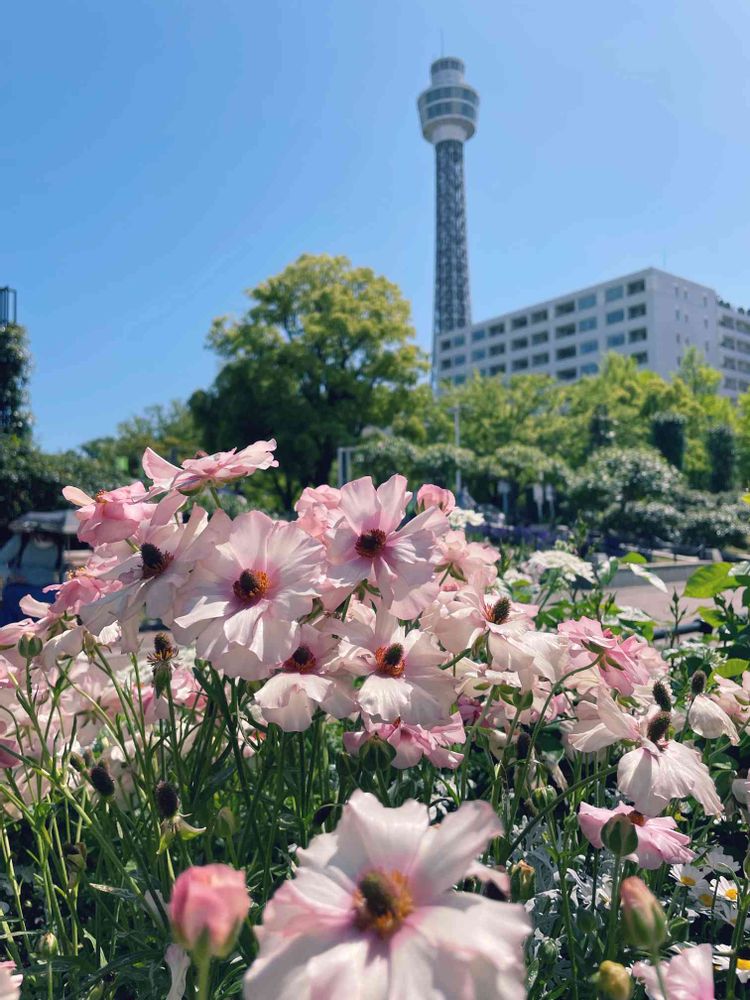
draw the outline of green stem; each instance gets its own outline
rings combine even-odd
[[[210,970],[210,966],[211,960],[209,955],[202,959],[198,965],[198,992],[197,994],[198,1000],[210,1000],[209,986]]]
[[[620,884],[622,868],[622,859],[616,855],[612,881],[612,887],[605,958],[610,960],[617,954],[617,947],[616,932],[619,906]]]

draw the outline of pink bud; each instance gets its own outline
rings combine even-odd
[[[666,938],[666,917],[660,904],[642,880],[636,876],[625,878],[621,885],[622,919],[628,942],[636,947],[651,950],[660,946]]]
[[[417,494],[417,508],[439,507],[445,514],[449,514],[456,506],[455,496],[450,490],[441,488],[433,484],[424,484],[419,490]]]
[[[251,904],[243,873],[223,864],[211,864],[202,867],[194,866],[181,873],[175,881],[169,911],[174,936],[177,942],[190,951],[199,950],[212,956],[225,957],[232,948],[240,926],[247,914]]]

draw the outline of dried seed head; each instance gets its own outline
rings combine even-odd
[[[666,737],[671,721],[671,715],[667,712],[659,712],[651,721],[648,726],[647,733],[648,738],[652,743],[657,743]]]
[[[106,766],[102,763],[98,763],[91,768],[89,772],[89,780],[96,791],[104,798],[108,798],[114,795],[115,791],[115,784]]]
[[[173,785],[166,781],[162,780],[157,785],[155,791],[155,797],[158,810],[162,819],[171,819],[175,817],[179,810],[179,797],[177,791]]]
[[[701,694],[704,692],[706,685],[706,675],[703,671],[699,670],[692,675],[691,682],[691,691],[694,696]]]
[[[671,712],[672,706],[672,700],[668,689],[665,683],[661,680],[654,683],[652,691],[655,702],[663,712]]]

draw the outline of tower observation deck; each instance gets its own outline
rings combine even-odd
[[[418,108],[424,138],[436,147],[436,253],[433,338],[447,331],[470,325],[471,319],[463,158],[463,144],[475,133],[479,98],[477,92],[464,83],[464,63],[457,58],[447,57],[433,61],[431,68],[431,86],[418,97]]]

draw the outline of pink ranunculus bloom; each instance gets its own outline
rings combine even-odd
[[[340,649],[340,661],[343,668],[366,678],[356,696],[362,713],[377,721],[394,722],[397,718],[409,724],[430,727],[447,719],[455,698],[454,682],[450,672],[441,670],[440,665],[446,658],[433,637],[417,628],[407,631],[384,605],[376,613],[363,605],[357,605],[351,610],[352,620],[343,623],[332,622],[330,627],[343,639]]]
[[[734,746],[739,742],[739,735],[735,726],[730,717],[718,703],[704,693],[700,693],[695,697],[690,705],[687,719],[689,727],[696,733],[708,739],[715,739],[726,735]]]
[[[100,490],[95,497],[91,497],[80,489],[70,486],[64,488],[62,492],[64,497],[80,509],[75,513],[79,523],[78,536],[80,540],[93,546],[126,540],[132,536],[142,521],[149,520],[155,509],[155,504],[148,502],[150,495],[141,482],[136,482],[111,491]]]
[[[750,671],[745,671],[741,678],[741,684],[729,678],[716,677],[716,686],[709,696],[735,721],[743,726],[750,718]]]
[[[409,725],[399,720],[394,723],[375,723],[365,717],[363,730],[344,733],[343,740],[345,748],[351,754],[358,753],[363,745],[372,740],[379,740],[392,746],[396,752],[391,762],[392,766],[402,769],[416,765],[424,756],[438,768],[456,769],[463,759],[463,754],[450,749],[454,744],[465,744],[466,736],[461,714],[457,712],[450,717],[450,722],[427,728],[417,725]]]
[[[322,485],[318,487],[306,487],[302,492],[294,508],[298,515],[297,525],[315,538],[320,538],[343,516],[340,510],[341,490],[327,485]]]
[[[194,866],[182,872],[175,881],[169,906],[169,916],[176,942],[188,950],[205,949],[209,955],[224,957],[230,953],[240,927],[248,913],[251,901],[246,885],[244,873],[223,864],[211,864],[203,866]]]
[[[23,981],[23,975],[16,972],[16,967],[14,961],[2,961],[0,964],[0,1000],[19,1000],[21,993],[21,988]]]
[[[146,474],[160,491],[175,490],[188,494],[196,492],[206,486],[220,487],[235,480],[272,467],[277,467],[279,463],[272,454],[276,446],[276,441],[272,439],[267,441],[258,441],[239,451],[235,448],[209,455],[199,453],[195,458],[185,460],[180,467],[173,465],[149,448],[144,452],[142,464]]]
[[[466,580],[478,573],[486,574],[488,583],[492,582],[497,576],[496,564],[500,554],[493,546],[486,542],[468,542],[464,530],[458,529],[451,529],[441,535],[438,541],[438,566],[458,573]]]
[[[323,547],[292,523],[277,521],[258,511],[242,513],[232,522],[222,511],[216,511],[206,532],[211,531],[212,546],[195,567],[187,584],[177,595],[173,630],[179,644],[186,645],[195,640],[198,657],[210,660],[228,675],[256,679],[268,677],[273,665],[286,659],[296,648],[297,619],[311,611],[324,559]]]
[[[454,494],[448,489],[442,488],[432,484],[425,484],[418,490],[416,500],[418,509],[426,509],[430,507],[438,507],[447,515],[455,508],[456,502]]]
[[[715,1000],[712,957],[712,948],[709,943],[685,948],[671,959],[661,963],[661,970],[666,989],[666,996],[661,990],[656,970],[650,963],[636,962],[632,969],[633,975],[644,984],[650,1000]]]
[[[611,687],[625,695],[631,695],[636,685],[649,683],[653,678],[653,660],[649,657],[642,659],[642,654],[650,647],[635,635],[624,639],[616,636],[608,629],[603,629],[598,621],[584,617],[578,620],[558,624],[558,632],[568,638],[571,643],[572,668],[583,667],[597,657],[602,678]]]
[[[649,818],[624,803],[620,803],[613,809],[598,808],[587,803],[581,803],[578,815],[581,830],[594,847],[602,848],[601,831],[605,824],[616,815],[623,814],[627,816],[634,828],[638,842],[636,850],[626,859],[636,861],[644,869],[658,869],[663,863],[672,864],[688,863],[695,857],[695,853],[689,849],[690,838],[676,830],[676,822],[671,816]]]
[[[122,583],[117,579],[110,579],[100,575],[115,566],[118,559],[112,558],[104,560],[94,555],[87,565],[82,567],[61,584],[52,584],[43,589],[45,593],[56,593],[55,600],[47,609],[51,615],[77,615],[83,605],[89,604],[122,587]]]
[[[276,724],[286,732],[302,732],[311,725],[314,712],[318,707],[336,718],[344,718],[357,712],[357,705],[353,695],[351,675],[336,671],[336,656],[340,641],[310,625],[302,624],[297,637],[298,646],[289,657],[276,665],[277,671],[255,695],[255,701],[261,707],[265,721]]]
[[[533,627],[533,618],[539,608],[532,605],[524,605],[513,602],[506,596],[496,593],[487,593],[485,573],[473,574],[467,584],[454,593],[442,595],[436,605],[439,613],[430,615],[429,621],[431,630],[448,650],[454,654],[469,648],[483,635],[488,634],[491,642],[493,638],[509,634],[517,636]]]
[[[328,577],[333,585],[352,589],[365,580],[377,586],[387,603],[406,599],[410,592],[431,580],[437,558],[437,538],[449,528],[445,515],[438,508],[431,508],[400,527],[410,495],[406,489],[407,482],[404,476],[396,475],[375,490],[371,477],[365,477],[346,484],[341,491],[340,507],[343,517],[329,530],[326,541],[329,564]]]
[[[523,944],[531,929],[528,917],[521,905],[499,902],[479,895],[453,891],[453,886],[464,877],[475,875],[480,867],[475,859],[502,829],[488,802],[466,802],[438,826],[430,826],[428,808],[412,800],[397,808],[384,808],[373,795],[356,790],[345,807],[336,831],[316,837],[307,849],[298,851],[299,866],[294,879],[282,885],[265,908],[263,927],[256,929],[261,951],[245,977],[246,1000],[349,1000],[366,992],[368,1000],[400,1000],[429,996],[433,1000],[478,997],[518,1000],[525,998]]]
[[[576,707],[576,720],[568,732],[567,741],[577,751],[587,753],[596,752],[621,740],[639,742],[642,735],[641,723],[638,718],[623,711],[614,700],[607,686],[600,684],[595,691],[596,701],[581,700]]]
[[[160,501],[150,521],[142,523],[133,537],[137,549],[103,574],[105,578],[118,581],[120,587],[80,609],[80,618],[93,634],[99,634],[103,628],[117,622],[122,630],[121,650],[131,652],[137,651],[139,640],[138,631],[144,610],[149,617],[169,622],[172,616],[173,604],[177,590],[185,584],[196,561],[207,550],[198,544],[208,520],[207,513],[195,505],[186,524],[175,524],[174,516],[185,499],[179,494],[170,494]]]

